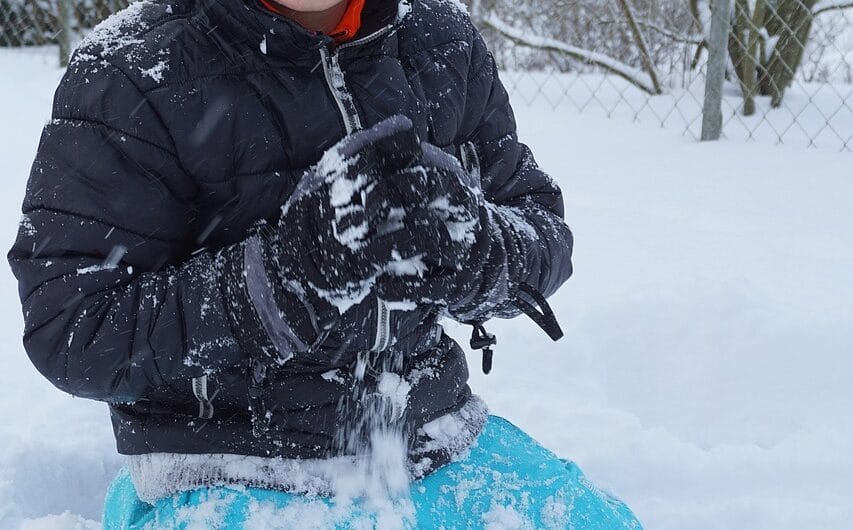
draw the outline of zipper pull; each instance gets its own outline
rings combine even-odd
[[[212,401],[218,391],[214,392],[214,396],[210,396],[208,390],[209,377],[205,375],[198,378],[193,378],[191,383],[192,385],[192,390],[199,403],[199,410],[198,417],[202,419],[208,420],[212,419],[214,412]]]
[[[482,350],[483,357],[482,360],[482,369],[484,374],[488,375],[492,371],[493,357],[493,351],[492,346],[495,346],[497,342],[495,335],[487,332],[484,327],[482,322],[477,322],[470,324],[473,326],[472,335],[470,341],[470,347],[474,350]]]
[[[257,359],[252,359],[249,364],[248,371],[248,394],[252,416],[251,422],[253,435],[257,438],[263,437],[269,430],[271,418],[271,414],[267,409],[265,404],[266,390],[264,386],[266,375],[267,367]]]

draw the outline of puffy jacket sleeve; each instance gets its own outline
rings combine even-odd
[[[460,143],[473,145],[478,164],[482,188],[489,207],[490,234],[494,242],[486,269],[481,276],[479,308],[471,308],[464,318],[472,320],[482,320],[491,315],[507,318],[518,315],[520,311],[509,302],[517,295],[518,284],[526,284],[544,297],[550,297],[572,274],[573,235],[564,220],[564,205],[562,193],[556,182],[539,167],[529,147],[518,140],[516,122],[507,92],[499,78],[496,64],[481,36],[474,30],[465,114]]]
[[[62,390],[78,396],[111,402],[132,402],[144,397],[150,389],[241,363],[241,353],[225,314],[212,253],[191,254],[204,227],[196,226],[193,200],[198,190],[179,162],[169,135],[157,113],[128,77],[112,66],[102,65],[97,73],[77,74],[70,67],[56,94],[51,122],[45,126],[27,188],[19,234],[8,257],[19,286],[25,320],[24,344],[29,357],[42,374]]]

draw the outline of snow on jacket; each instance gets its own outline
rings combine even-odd
[[[461,158],[478,158],[485,198],[506,211],[527,243],[507,249],[485,270],[482,293],[509,292],[495,282],[527,283],[547,298],[571,275],[572,235],[563,221],[563,200],[557,185],[537,165],[529,149],[517,140],[515,120],[493,59],[466,13],[452,0],[376,0],[367,2],[357,39],[336,48],[329,37],[312,34],[250,0],[143,0],[103,23],[78,48],[56,93],[51,121],[46,125],[23,203],[24,218],[9,260],[19,281],[25,319],[24,345],[33,363],[55,386],[74,395],[109,402],[119,453],[133,455],[157,453],[226,454],[307,459],[333,457],[341,404],[351,398],[352,368],[359,353],[379,356],[402,352],[406,361],[399,374],[409,387],[406,420],[413,438],[412,454],[425,455],[430,440],[422,425],[474,404],[463,350],[442,331],[435,308],[395,309],[372,295],[348,312],[346,322],[322,345],[327,357],[291,360],[285,367],[267,372],[264,382],[271,424],[266,434],[253,433],[249,388],[251,351],[241,351],[229,324],[212,257],[217,249],[240,242],[257,220],[274,218],[302,173],[342,136],[398,113],[410,117],[421,138]],[[430,470],[452,456],[450,451],[432,450]],[[472,440],[483,420],[467,422],[465,440]],[[501,300],[483,300],[483,307],[501,306]],[[506,310],[496,316],[513,317],[518,311]],[[467,410],[465,418],[481,417]]]

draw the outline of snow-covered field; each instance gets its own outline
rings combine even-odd
[[[832,151],[727,142],[699,145],[673,131],[557,109],[542,100],[529,105],[519,101],[517,110],[522,138],[532,145],[540,161],[562,184],[576,241],[576,275],[552,301],[568,337],[554,345],[533,324],[521,319],[490,326],[499,336],[494,372],[488,377],[478,374],[479,358],[472,358],[473,386],[499,413],[521,426],[561,456],[575,459],[594,481],[627,500],[650,530],[725,530],[848,529],[853,519],[853,211],[853,156]],[[122,462],[114,453],[106,406],[65,396],[36,374],[20,346],[21,322],[15,281],[5,265],[0,270],[2,365],[0,372],[0,528],[96,528],[105,487]],[[0,159],[3,169],[0,220],[0,238],[7,249],[14,239],[27,174],[60,72],[56,69],[54,50],[0,52]],[[468,329],[452,328],[467,345]]]

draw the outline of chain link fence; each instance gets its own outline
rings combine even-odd
[[[529,6],[514,0],[473,0],[468,7],[488,36],[511,92],[518,101],[655,123],[667,128],[676,128],[697,139],[703,138],[703,124],[709,127],[707,109],[717,107],[722,114],[722,136],[734,140],[767,142],[853,151],[853,0],[561,0]],[[705,89],[714,85],[716,75],[723,87],[719,95]],[[713,13],[720,15],[721,31],[713,34]],[[719,57],[718,67],[708,58]]]
[[[128,6],[133,0],[0,0],[0,47],[21,47],[55,45],[59,45],[59,60],[62,65],[66,64],[73,45],[88,31],[111,14]]]
[[[556,111],[581,111],[651,123],[680,130],[697,139],[704,137],[798,145],[853,151],[853,0],[549,0],[467,0],[467,7],[488,40],[504,73],[504,81],[517,103],[549,106]],[[127,0],[0,0],[0,47],[59,45],[61,58],[67,59],[72,44],[103,18],[131,2]],[[714,12],[722,23],[715,34],[712,22]],[[715,121],[722,114],[721,131]],[[722,91],[713,89],[721,82]]]
[[[74,34],[69,36],[72,40],[75,35],[80,35],[114,12],[124,8],[131,3],[131,0],[0,0],[0,46],[5,47],[36,46],[50,44],[58,44],[63,37],[62,33],[67,30]]]

